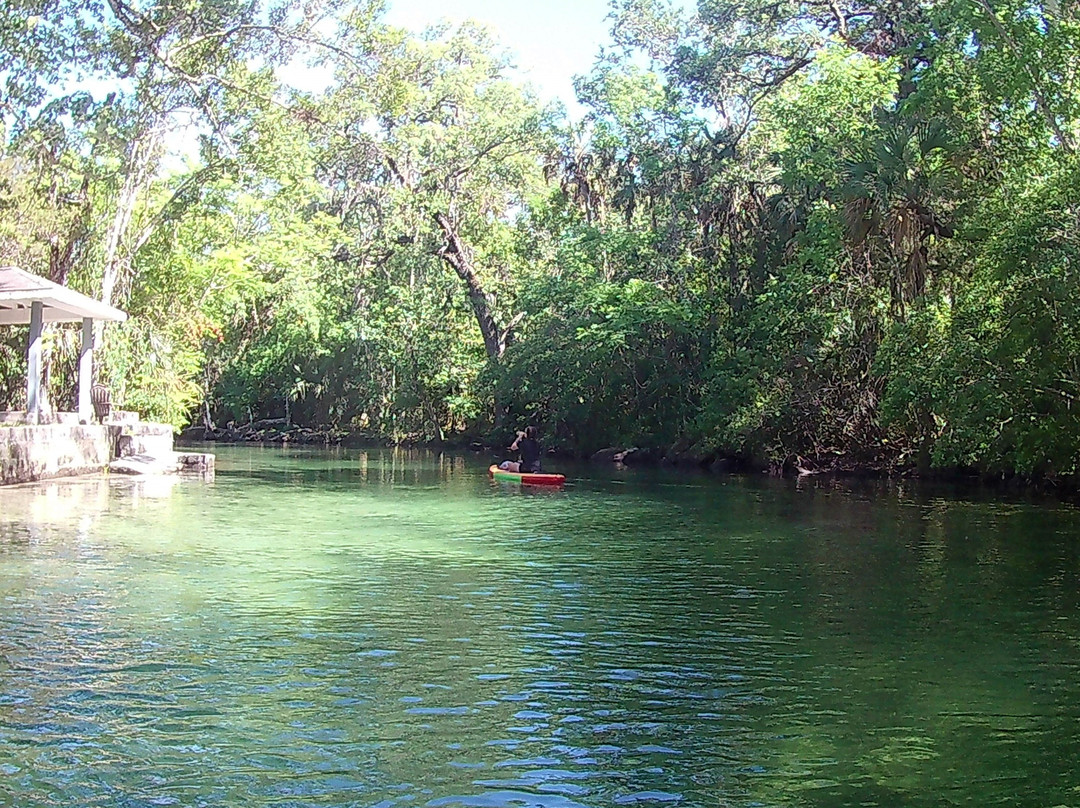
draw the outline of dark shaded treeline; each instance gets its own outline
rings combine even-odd
[[[1080,187],[1076,157],[1080,28],[1075,5],[983,0],[896,2],[709,2],[687,18],[646,1],[615,3],[612,46],[577,86],[587,117],[572,123],[513,80],[495,42],[472,25],[411,36],[382,24],[378,3],[330,3],[318,11],[336,21],[335,36],[309,6],[124,4],[75,15],[60,0],[4,10],[0,50],[8,81],[0,188],[2,257],[130,309],[132,321],[105,334],[104,372],[119,401],[180,425],[191,422],[224,434],[270,418],[317,437],[351,434],[377,440],[502,445],[505,433],[531,421],[556,450],[583,456],[608,447],[639,447],[668,460],[790,470],[957,470],[1075,484],[1080,445],[1076,262]],[[0,393],[19,406],[20,334],[13,331],[0,347]],[[57,329],[48,350],[53,390],[62,391],[75,362],[75,336]],[[332,66],[335,78],[324,92],[288,86],[295,64],[310,57]],[[177,146],[176,121],[193,121],[200,153],[184,170],[162,157]],[[91,91],[72,91],[83,75],[98,78]]]

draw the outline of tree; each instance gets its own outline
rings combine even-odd
[[[385,240],[409,243],[439,257],[457,275],[465,289],[489,360],[498,361],[512,337],[516,322],[508,307],[500,304],[497,277],[480,263],[485,253],[495,266],[506,259],[498,254],[492,234],[508,223],[540,176],[541,159],[547,147],[543,133],[546,114],[529,95],[504,76],[508,65],[484,30],[468,25],[456,31],[432,30],[423,40],[411,40],[396,32],[384,32],[363,59],[345,60],[339,67],[340,86],[328,101],[337,111],[348,139],[332,143],[343,174],[391,181],[401,193],[395,195],[397,234]],[[356,44],[371,47],[371,41]]]

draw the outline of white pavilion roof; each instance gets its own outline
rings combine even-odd
[[[14,267],[0,267],[0,325],[30,324],[32,302],[40,301],[43,305],[43,322],[80,322],[86,318],[97,320],[121,322],[127,319],[127,314],[121,310],[31,273]]]

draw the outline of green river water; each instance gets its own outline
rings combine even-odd
[[[588,806],[1080,806],[1080,511],[1066,505],[1011,503],[894,485],[862,486],[570,467],[564,491],[529,490],[488,481],[485,458],[387,451],[328,452],[222,448],[215,482],[88,478],[0,489],[0,806],[534,806],[545,808]]]

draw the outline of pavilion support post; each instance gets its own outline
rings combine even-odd
[[[27,396],[27,418],[30,424],[36,425],[40,423],[42,367],[43,302],[39,301],[32,301],[31,306],[30,331],[28,345]]]
[[[90,424],[92,419],[92,411],[91,388],[92,384],[93,322],[92,318],[84,318],[82,322],[82,339],[79,356],[78,383],[78,414],[79,422],[83,424]]]

